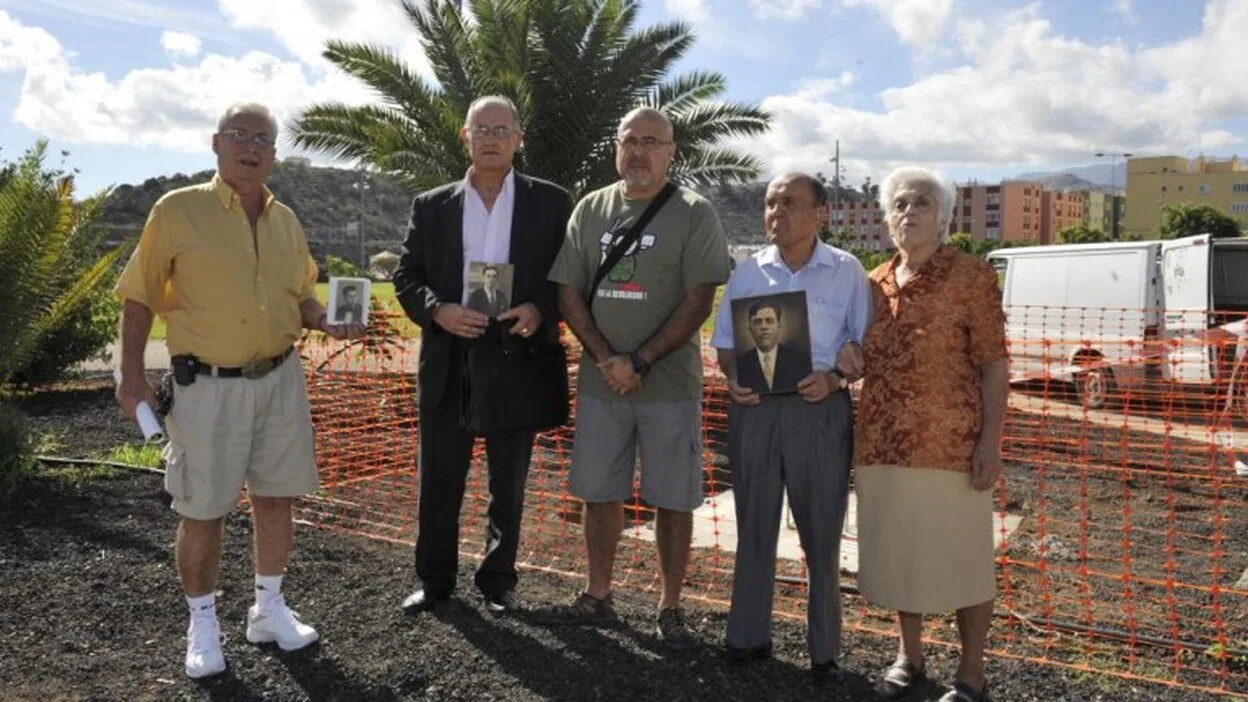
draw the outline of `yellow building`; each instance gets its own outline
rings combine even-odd
[[[1208,204],[1238,220],[1242,228],[1248,229],[1248,164],[1235,155],[1227,159],[1209,159],[1202,156],[1196,159],[1169,156],[1159,157],[1129,158],[1127,166],[1126,205],[1122,228],[1124,237],[1139,236],[1147,239],[1157,237],[1164,205],[1176,205],[1185,203]]]

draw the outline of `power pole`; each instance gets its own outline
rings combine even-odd
[[[836,228],[832,232],[833,236],[840,234],[840,222],[836,222],[836,218],[840,215],[840,175],[841,169],[839,155],[839,138],[835,143],[835,156],[831,160],[834,165],[833,178],[833,184],[834,190],[832,214],[830,218],[836,224]]]

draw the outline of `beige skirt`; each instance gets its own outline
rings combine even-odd
[[[944,613],[989,601],[996,597],[993,537],[993,490],[977,491],[970,484],[970,475],[964,472],[874,465],[855,468],[859,549],[859,590],[872,604],[892,610],[916,613]]]

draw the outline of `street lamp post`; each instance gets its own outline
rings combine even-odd
[[[371,187],[367,180],[367,174],[361,170],[359,180],[352,186],[359,191],[358,239],[360,264],[362,268],[367,268],[368,264],[366,256],[365,237],[363,220],[365,215],[365,193]]]
[[[1129,159],[1133,154],[1128,152],[1118,153],[1097,152],[1095,156],[1099,158],[1109,157],[1111,160],[1111,237],[1114,241],[1119,239],[1119,228],[1118,223],[1119,217],[1118,198],[1116,182],[1116,161],[1118,157]]]

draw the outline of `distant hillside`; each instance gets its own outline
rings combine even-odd
[[[365,234],[369,256],[384,248],[396,249],[403,238],[412,196],[397,180],[384,176],[370,176],[362,204],[358,188],[359,172],[335,168],[325,168],[283,162],[276,164],[268,184],[278,199],[290,206],[298,215],[318,258],[329,252],[356,258],[358,254],[357,238],[346,236],[346,225],[357,220],[363,204]],[[152,206],[165,193],[178,188],[205,182],[211,178],[213,170],[206,170],[191,175],[179,174],[148,179],[139,185],[123,185],[116,188],[101,212],[100,222],[115,230],[114,239],[137,232],[141,229]]]
[[[278,162],[268,182],[275,195],[297,213],[306,231],[314,254],[319,259],[330,253],[356,260],[359,254],[358,238],[346,235],[346,224],[357,220],[362,207],[358,188],[359,172],[345,169],[317,167],[295,162]],[[404,237],[413,193],[395,179],[387,176],[371,176],[363,198],[364,224],[367,254],[372,255],[384,249],[398,252]],[[167,191],[210,180],[213,170],[206,170],[191,175],[179,174],[148,179],[141,184],[118,186],[103,209],[100,222],[114,230],[113,240],[135,235],[140,231],[152,206]],[[763,211],[765,182],[739,185],[724,185],[704,189],[703,193],[715,206],[732,244],[760,243],[764,240]],[[861,197],[857,191],[842,189],[841,200],[855,200]]]
[[[1067,190],[1081,190],[1086,189],[1109,192],[1115,183],[1119,191],[1125,187],[1126,177],[1126,163],[1118,163],[1115,170],[1108,164],[1072,168],[1056,172],[1046,172],[1026,173],[1009,179],[1012,180],[1026,180],[1040,183],[1054,189]]]

